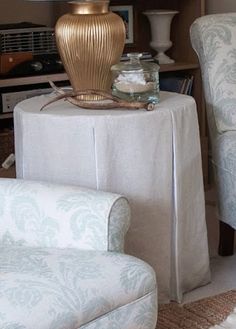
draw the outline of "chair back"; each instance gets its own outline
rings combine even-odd
[[[206,15],[195,20],[190,29],[190,34],[192,45],[198,56],[202,74],[207,113],[210,136],[213,142],[218,133],[222,133],[228,131],[236,130],[236,13],[228,13],[222,14]]]

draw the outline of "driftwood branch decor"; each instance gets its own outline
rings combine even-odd
[[[58,95],[53,99],[43,105],[40,111],[44,109],[49,105],[61,99],[64,99],[77,106],[82,108],[89,109],[123,109],[121,108],[128,109],[145,109],[148,111],[154,110],[154,104],[150,103],[136,102],[130,102],[117,98],[106,92],[100,90],[96,90],[90,89],[92,90],[78,91],[77,92],[71,91],[65,92],[65,91],[55,86],[55,85],[52,81],[48,81],[53,89]],[[90,101],[80,100],[76,97],[84,95],[96,95],[103,96],[104,100],[108,100],[110,102],[98,101]]]

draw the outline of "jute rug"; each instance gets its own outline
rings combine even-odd
[[[212,328],[216,329],[225,328],[236,328],[236,313],[232,313],[236,307],[236,290],[232,290],[212,297],[202,299],[197,301],[181,305],[176,303],[164,304],[159,306],[157,329],[207,329]],[[227,319],[227,323],[231,323],[233,318],[234,325],[230,324],[221,323]]]

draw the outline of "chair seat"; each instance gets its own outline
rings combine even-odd
[[[95,323],[102,317],[106,316],[135,303],[141,303],[146,297],[151,295],[156,296],[155,274],[151,267],[142,261],[134,257],[114,252],[84,251],[72,249],[32,248],[19,246],[2,246],[0,253],[0,328],[9,329],[62,329],[91,328],[87,324]],[[145,304],[142,303],[142,317],[145,318]],[[133,320],[141,321],[137,313]],[[92,328],[97,328],[95,324]]]
[[[226,223],[233,228],[236,229],[236,209],[235,205],[236,195],[236,131],[231,131],[217,136],[213,149],[213,163],[215,166],[215,170],[217,186],[218,206],[219,213],[219,217],[221,221]],[[229,240],[228,236],[226,240]]]

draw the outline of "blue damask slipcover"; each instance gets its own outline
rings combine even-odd
[[[130,216],[128,203],[126,199],[120,195],[71,186],[67,186],[16,179],[0,179],[0,329],[76,329],[81,328],[92,329],[109,328],[124,329],[155,329],[157,314],[157,293],[155,273],[151,267],[141,260],[123,253],[125,235],[128,229]]]
[[[207,113],[210,137],[212,150],[212,162],[214,167],[218,196],[219,215],[221,221],[236,229],[236,130],[236,13],[206,15],[195,20],[191,27],[190,34],[192,44],[199,58],[203,82]]]

